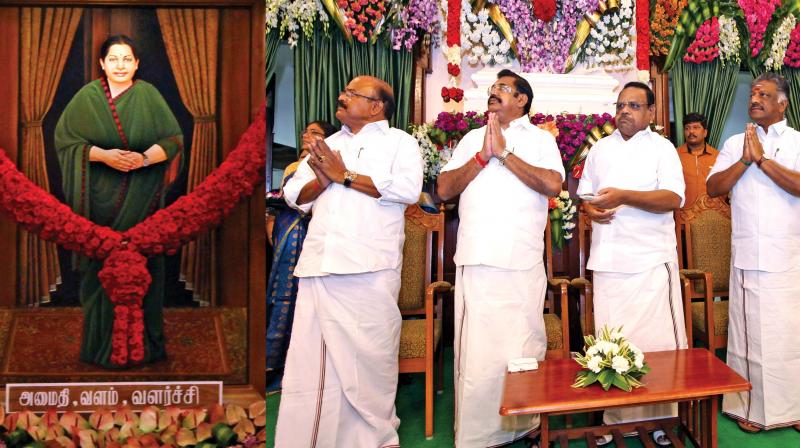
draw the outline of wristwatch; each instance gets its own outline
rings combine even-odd
[[[500,164],[500,165],[504,165],[507,158],[512,152],[506,149],[505,148],[499,157],[498,155],[498,160]]]
[[[150,164],[150,160],[145,153],[141,153],[143,158],[142,163],[142,167],[148,167]]]
[[[349,171],[344,172],[343,186],[349,188],[354,180],[359,176],[356,172],[347,170]]]
[[[756,162],[757,166],[760,168],[763,162],[768,160],[772,160],[770,158],[765,155],[767,154],[762,154],[762,157],[757,161]]]

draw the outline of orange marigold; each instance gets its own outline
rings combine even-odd
[[[687,4],[687,0],[656,0],[654,7],[651,13],[651,38],[650,55],[655,56],[665,56],[668,54],[672,39],[679,16],[682,10]]]

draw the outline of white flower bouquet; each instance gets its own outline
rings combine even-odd
[[[644,361],[644,355],[641,350],[624,338],[621,327],[609,330],[605,325],[600,331],[597,338],[590,335],[584,337],[585,345],[585,355],[580,355],[575,359],[584,369],[579,371],[572,387],[586,387],[597,382],[607,391],[612,385],[628,392],[643,385],[641,378],[651,370]]]

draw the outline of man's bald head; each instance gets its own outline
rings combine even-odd
[[[370,84],[373,90],[374,97],[379,99],[384,105],[384,116],[388,121],[392,117],[396,108],[396,104],[394,98],[393,89],[390,84],[379,78],[367,75],[363,75],[355,78],[353,80],[362,79]]]

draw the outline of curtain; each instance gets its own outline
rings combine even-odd
[[[684,141],[683,130],[683,119],[686,114],[695,112],[703,114],[707,120],[709,133],[706,141],[714,147],[718,147],[725,122],[730,113],[732,107],[739,69],[737,64],[728,64],[724,66],[717,60],[701,64],[687,63],[678,58],[670,72],[673,91],[673,107],[675,119],[676,140],[678,145],[682,145]]]
[[[393,87],[397,107],[389,124],[405,131],[409,123],[410,101],[412,94],[412,69],[413,57],[411,52],[392,50],[382,43],[373,45],[357,43],[347,44],[338,28],[330,26],[330,39],[317,30],[311,39],[300,38],[294,52],[295,121],[296,135],[300,134],[308,122],[316,120],[325,120],[340,126],[335,117],[337,97],[351,79],[359,75],[371,75],[383,80]]]
[[[276,67],[276,59],[279,42],[278,30],[273,28],[266,33],[266,84],[268,86],[274,74]]]
[[[82,8],[21,8],[20,90],[22,141],[20,163],[21,170],[30,180],[46,191],[50,191],[46,169],[42,121],[52,104],[82,12]],[[20,302],[30,306],[50,301],[50,293],[61,280],[59,262],[55,245],[41,240],[36,236],[21,229],[19,242]]]
[[[784,66],[781,73],[789,83],[789,104],[785,114],[788,124],[794,129],[800,129],[800,69],[797,69],[786,66]]]
[[[217,62],[219,15],[216,9],[205,8],[201,9],[158,9],[157,14],[168,56],[182,101],[194,119],[187,188],[190,193],[215,167],[219,156],[216,118],[217,76]],[[203,305],[217,304],[217,253],[215,231],[210,231],[184,247],[181,256],[181,279],[186,282],[186,287],[193,291],[194,299]]]

